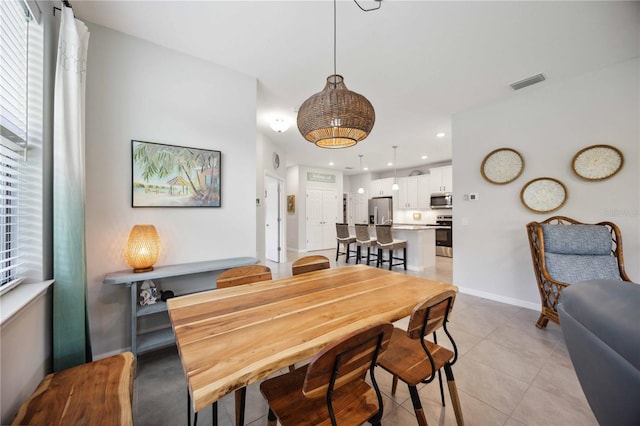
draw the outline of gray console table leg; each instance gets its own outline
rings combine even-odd
[[[137,343],[136,339],[137,333],[137,286],[136,282],[131,282],[126,285],[130,287],[131,301],[131,350],[137,362]]]

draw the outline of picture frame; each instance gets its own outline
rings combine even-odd
[[[295,213],[295,195],[287,195],[287,212],[293,214]]]
[[[135,140],[131,140],[131,203],[133,208],[142,207],[221,207],[221,189],[222,185],[221,176],[221,151],[187,147]]]

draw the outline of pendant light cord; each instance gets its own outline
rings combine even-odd
[[[337,58],[337,53],[336,55],[337,47],[337,20],[336,1],[338,0],[334,0],[334,30],[334,75],[337,75],[337,64],[336,66]]]

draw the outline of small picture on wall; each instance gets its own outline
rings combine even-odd
[[[221,207],[221,151],[200,149],[132,140],[131,145],[132,171],[132,207]]]
[[[287,212],[290,213],[295,213],[295,195],[288,195],[287,198]]]

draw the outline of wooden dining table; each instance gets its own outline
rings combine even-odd
[[[167,303],[181,361],[188,384],[188,389],[193,410],[197,412],[237,389],[250,385],[290,365],[309,359],[331,342],[365,326],[380,322],[392,322],[410,315],[413,307],[423,300],[445,290],[457,290],[457,286],[363,265],[355,265],[316,271],[290,277],[205,292],[169,299]]]

